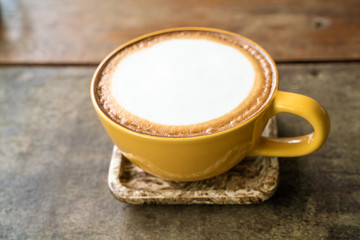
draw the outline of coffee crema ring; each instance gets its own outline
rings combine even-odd
[[[222,131],[235,126],[247,120],[260,111],[265,104],[269,101],[273,88],[274,74],[271,68],[269,61],[263,53],[254,47],[244,39],[233,35],[208,31],[193,30],[185,30],[166,33],[146,38],[132,44],[122,49],[112,56],[101,73],[101,77],[96,86],[96,95],[99,105],[104,113],[117,123],[129,129],[140,133],[165,137],[188,137],[204,135]],[[253,68],[255,73],[254,81],[248,95],[237,106],[226,113],[206,121],[189,124],[164,124],[149,120],[130,112],[119,103],[116,94],[114,94],[113,83],[117,69],[128,57],[145,49],[150,49],[158,44],[174,39],[195,40],[205,40],[228,46],[244,55]],[[186,97],[186,91],[184,91],[182,96]],[[140,66],[138,71],[142,71]],[[201,96],[201,90],[198,95]],[[151,91],[150,87],[147,91]]]

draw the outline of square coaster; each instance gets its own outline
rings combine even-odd
[[[114,197],[119,200],[131,204],[253,204],[260,203],[271,197],[275,192],[278,184],[279,172],[279,167],[278,158],[274,157],[247,157],[229,171],[213,178],[204,180],[189,182],[180,182],[165,180],[149,174],[133,164],[123,156],[118,148],[114,146],[109,170],[108,183],[110,189]],[[277,136],[276,120],[273,118],[269,122],[266,127],[263,134],[265,136]]]

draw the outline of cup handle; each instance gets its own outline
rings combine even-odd
[[[251,151],[248,155],[251,156],[266,156],[289,157],[303,156],[311,153],[319,149],[326,139],[330,130],[330,120],[327,112],[318,102],[311,98],[303,95],[282,91],[278,91],[274,101],[272,111],[270,115],[273,116],[282,113],[289,113],[297,115],[308,121],[312,126],[314,130],[312,133],[306,135],[295,137],[284,137],[280,138],[262,137],[256,146]]]

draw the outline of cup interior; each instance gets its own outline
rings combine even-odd
[[[275,62],[269,54],[258,44],[247,38],[237,34],[230,32],[222,30],[210,28],[184,27],[186,28],[177,28],[169,29],[158,31],[141,36],[130,41],[120,46],[107,55],[104,60],[100,63],[95,72],[92,79],[91,86],[91,98],[95,109],[102,118],[114,125],[118,128],[129,132],[133,134],[147,135],[147,137],[164,138],[170,138],[168,137],[154,136],[143,133],[137,132],[133,130],[129,129],[122,125],[116,122],[102,109],[97,92],[97,87],[102,75],[104,69],[111,60],[115,56],[121,51],[131,45],[144,40],[145,39],[158,36],[158,35],[175,32],[190,31],[198,31],[213,32],[217,33],[224,34],[233,38],[239,39],[247,44],[257,51],[265,60],[270,68],[272,75],[272,83],[270,92],[266,101],[250,118],[232,127],[219,132],[209,134],[200,136],[183,137],[186,138],[196,138],[214,135],[217,134],[222,134],[240,127],[245,124],[258,115],[266,108],[274,97],[276,91],[278,86],[278,73]],[[178,139],[182,137],[176,137]]]

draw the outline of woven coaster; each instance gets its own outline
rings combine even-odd
[[[278,184],[279,170],[278,158],[273,157],[247,157],[229,171],[213,178],[204,180],[189,182],[180,182],[165,180],[149,174],[133,164],[123,156],[118,148],[114,145],[109,171],[108,181],[109,187],[114,197],[119,200],[131,204],[253,204],[260,203],[271,197],[275,192]],[[264,131],[263,136],[277,136],[276,120],[271,118]]]

